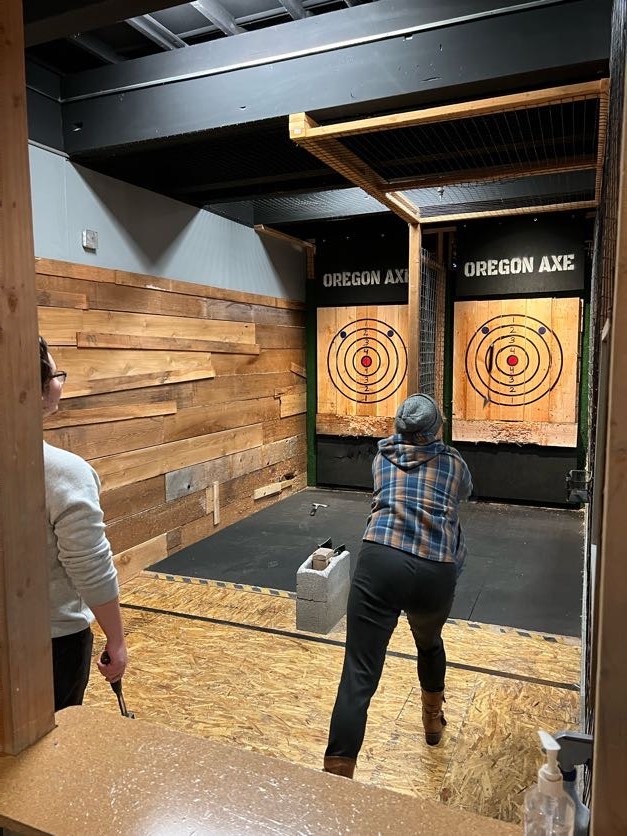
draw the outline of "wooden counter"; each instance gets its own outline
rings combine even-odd
[[[20,755],[0,757],[0,825],[22,833],[41,833],[59,836],[140,836],[199,836],[203,834],[361,834],[393,833],[438,836],[492,836],[521,833],[515,826],[344,779],[201,738],[186,736],[141,720],[128,720],[98,708],[69,708],[56,715],[58,727]]]

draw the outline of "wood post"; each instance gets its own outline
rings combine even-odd
[[[597,649],[597,666],[592,784],[592,835],[627,833],[627,797],[625,793],[627,770],[627,646],[625,642],[625,603],[627,599],[627,577],[625,507],[625,487],[627,480],[627,389],[625,384],[627,366],[627,95],[623,104],[623,130],[618,205],[618,232],[612,328],[604,492],[603,526],[601,542]]]
[[[45,734],[54,724],[47,567],[45,549],[41,390],[38,363],[35,278],[27,139],[22,3],[17,0],[4,0],[0,6],[0,357],[2,393],[0,400],[0,633],[0,752],[14,755]]]
[[[419,391],[420,379],[419,375],[420,325],[420,296],[421,274],[421,245],[422,239],[421,228],[419,224],[409,224],[409,258],[408,281],[408,342],[407,391],[408,395]]]

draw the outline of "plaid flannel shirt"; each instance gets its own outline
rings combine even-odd
[[[472,490],[471,476],[467,466],[458,451],[431,436],[417,438],[418,443],[408,443],[407,438],[397,434],[380,441],[373,463],[374,491],[370,513],[363,539],[385,545],[425,558],[441,562],[455,562],[459,574],[466,556],[466,547],[458,516],[459,502],[468,498]]]

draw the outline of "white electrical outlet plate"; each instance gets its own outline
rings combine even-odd
[[[98,233],[93,230],[86,229],[82,231],[82,245],[84,249],[95,252],[97,251],[98,243]]]

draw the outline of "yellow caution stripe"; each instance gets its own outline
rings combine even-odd
[[[219,588],[239,590],[240,591],[258,593],[278,597],[292,599],[296,599],[296,593],[294,592],[238,583],[216,580],[163,573],[146,570],[141,575],[149,578],[196,585],[211,586]]]

